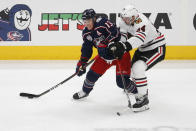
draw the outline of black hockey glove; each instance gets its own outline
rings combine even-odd
[[[81,58],[78,62],[77,65],[76,69],[76,73],[79,73],[76,75],[81,76],[86,73],[86,67],[85,66],[88,60],[84,59]]]
[[[132,45],[131,47],[130,43],[126,42],[125,43],[121,41],[117,42],[111,42],[108,47],[110,51],[113,55],[115,58],[120,59],[121,59],[125,51],[127,51],[127,52],[131,50],[132,49]]]
[[[0,19],[8,21],[9,19],[9,17],[8,12],[9,14],[9,9],[7,8],[3,10],[0,12]]]

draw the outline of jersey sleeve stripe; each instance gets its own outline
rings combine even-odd
[[[140,34],[136,34],[138,35],[144,39],[145,39],[145,36],[144,36]]]
[[[142,32],[137,32],[141,34],[143,34],[146,38],[146,34]]]
[[[127,41],[128,37],[126,33],[121,33],[122,36],[126,38]]]
[[[109,42],[110,42],[116,38],[118,37],[119,33],[118,29],[117,32],[116,36],[109,40]],[[106,40],[108,38],[107,36]],[[110,35],[111,35],[111,34],[110,33]]]
[[[144,40],[138,36],[134,36],[139,39],[143,42],[144,42]]]

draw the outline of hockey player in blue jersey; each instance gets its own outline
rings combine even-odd
[[[82,33],[83,41],[82,49],[81,50],[81,55],[80,59],[77,64],[76,71],[77,73],[78,71],[78,77],[82,75],[86,72],[85,65],[91,57],[92,55],[93,49],[92,51],[93,45],[98,51],[98,57],[93,64],[87,74],[81,91],[78,92],[73,95],[73,98],[77,100],[82,98],[87,97],[92,90],[96,81],[112,66],[116,66],[116,82],[119,88],[124,88],[121,76],[120,77],[121,72],[125,80],[126,89],[131,93],[137,93],[137,90],[135,85],[134,82],[129,79],[130,77],[131,70],[130,69],[131,65],[131,61],[130,54],[126,52],[121,53],[122,55],[118,57],[118,58],[119,65],[118,66],[116,57],[113,54],[109,48],[109,44],[113,43],[111,42],[116,42],[120,40],[121,36],[119,31],[115,24],[111,23],[108,19],[99,17],[98,19],[95,12],[93,9],[88,9],[83,12],[82,17],[85,27]],[[121,69],[118,68],[120,64]],[[122,50],[117,50],[120,51]]]
[[[18,5],[14,5],[10,10],[8,14],[8,19],[0,19],[0,41],[31,41],[31,33],[28,27],[29,27],[31,20],[32,11],[31,10],[27,5],[21,4],[16,4]]]

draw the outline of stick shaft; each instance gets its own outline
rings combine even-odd
[[[122,69],[119,61],[118,59],[117,62],[120,72],[120,74],[124,88],[125,93],[128,101],[128,106],[131,107],[131,103],[128,93],[126,89],[126,85],[124,77],[122,73]]]
[[[33,94],[29,94],[32,95],[35,97],[39,97],[46,94],[56,88],[63,84],[78,74],[78,72],[75,72],[75,73],[71,75],[71,76],[57,84],[49,89],[45,91],[40,94],[37,95]],[[89,66],[90,64],[94,62],[95,59],[97,59],[98,55],[95,57],[86,64],[85,67]],[[30,93],[21,93],[26,95],[20,95],[22,96],[26,96]]]
[[[47,90],[40,94],[38,95],[41,96],[51,91],[59,86],[63,84],[78,74],[78,72],[75,73],[66,79],[59,83]],[[90,64],[94,62],[94,60],[99,56],[96,56],[96,57],[89,61],[85,66],[86,67],[90,65]]]

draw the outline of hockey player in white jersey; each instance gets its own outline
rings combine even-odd
[[[149,109],[148,105],[149,103],[148,97],[147,78],[145,74],[146,71],[165,58],[165,48],[166,50],[165,44],[166,44],[164,35],[156,29],[149,19],[137,10],[134,6],[130,5],[129,5],[125,7],[124,7],[121,13],[121,18],[119,24],[121,35],[121,40],[118,42],[114,42],[110,44],[109,48],[113,51],[113,55],[118,58],[119,58],[123,55],[121,50],[127,51],[127,52],[135,48],[138,48],[134,54],[132,61],[132,78],[134,79],[137,86],[138,94],[135,95],[136,99],[136,103],[132,106],[133,111],[137,112]],[[117,50],[112,50],[115,48]]]

